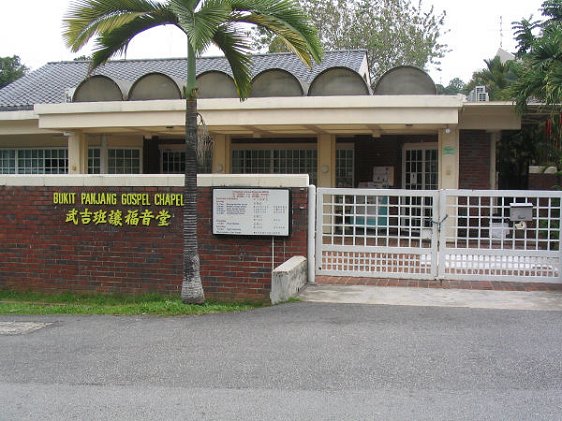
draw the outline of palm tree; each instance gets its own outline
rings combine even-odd
[[[78,51],[93,37],[95,41],[91,70],[98,67],[113,56],[126,51],[129,42],[137,35],[149,29],[164,25],[174,25],[186,34],[187,44],[186,119],[185,128],[186,157],[185,168],[183,236],[184,271],[181,295],[184,303],[203,303],[205,299],[200,276],[197,234],[197,112],[196,57],[213,43],[223,52],[231,67],[237,91],[241,99],[247,98],[251,89],[251,69],[250,42],[245,35],[248,30],[243,26],[248,24],[264,28],[282,39],[290,49],[308,66],[321,60],[322,51],[316,30],[297,3],[291,0],[165,0],[161,2],[154,0],[73,0],[63,23],[63,38],[74,53]]]
[[[500,100],[507,100],[511,99],[511,93],[508,89],[516,80],[515,70],[516,64],[512,59],[503,63],[499,56],[495,56],[494,58],[485,60],[486,68],[473,73],[472,80],[465,86],[465,91],[469,92],[477,86],[483,85],[487,87],[491,100],[495,101]]]

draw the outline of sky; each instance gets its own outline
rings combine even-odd
[[[435,82],[447,85],[452,78],[459,77],[466,82],[470,80],[472,73],[484,67],[484,59],[492,58],[501,44],[506,51],[513,51],[515,47],[511,22],[527,18],[532,14],[536,17],[540,17],[539,9],[543,0],[422,0],[422,9],[427,10],[433,5],[435,14],[446,11],[445,32],[440,41],[447,44],[450,51],[441,62],[440,70],[429,68],[428,70]],[[70,52],[65,46],[61,36],[61,22],[71,0],[26,0],[8,1],[4,0],[0,20],[0,57],[18,55],[24,64],[33,70],[40,67],[48,62],[72,59],[80,55],[89,55],[89,50],[85,49],[77,53]],[[154,28],[142,34],[130,44],[126,58],[144,58],[185,57],[185,41],[181,32],[175,28]],[[412,0],[412,4],[417,4],[417,0]]]

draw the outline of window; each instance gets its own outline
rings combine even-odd
[[[0,150],[0,174],[64,174],[68,173],[68,162],[67,149],[4,149]]]
[[[16,174],[16,150],[0,150],[0,174]]]
[[[336,156],[336,187],[345,187],[352,188],[354,185],[354,150],[352,144],[343,144],[341,145],[337,145]]]
[[[185,171],[185,152],[182,150],[178,150],[170,149],[162,150],[162,156],[161,160],[162,166],[162,173],[167,174],[183,174]]]
[[[419,144],[408,144],[404,145],[403,166],[403,187],[406,189],[419,190],[438,189],[438,165],[437,146],[433,143],[421,143]]]
[[[311,184],[315,184],[317,168],[317,156],[316,145],[298,145],[233,145],[232,158],[232,173],[237,174],[309,174]]]
[[[141,174],[141,150],[137,148],[108,148],[107,153],[107,174]],[[102,148],[89,148],[88,153],[88,174],[99,174],[103,173],[102,166],[103,157]]]
[[[101,150],[98,148],[89,148],[88,153],[88,173],[91,174],[101,174]]]
[[[275,145],[233,145],[232,158],[232,173],[245,174],[309,174],[311,184],[316,184],[317,176],[317,144],[295,144],[285,145],[277,144]],[[353,187],[354,179],[354,153],[353,144],[337,144],[336,159],[336,186],[341,187]]]
[[[108,149],[108,174],[140,174],[140,149]]]

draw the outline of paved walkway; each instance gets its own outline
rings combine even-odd
[[[357,285],[387,287],[439,288],[446,289],[494,290],[492,291],[562,291],[562,283],[541,283],[537,282],[529,283],[514,282],[494,281],[454,281],[391,279],[369,278],[342,276],[316,276],[315,282],[320,285]]]
[[[493,309],[562,311],[562,285],[558,284],[533,283],[487,282],[453,282],[398,280],[363,278],[318,276],[316,280],[316,285],[308,285],[299,295],[302,300],[312,302],[362,304],[376,304],[433,307],[456,307]]]

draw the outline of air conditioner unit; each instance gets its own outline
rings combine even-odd
[[[477,86],[469,93],[468,97],[468,101],[471,102],[488,102],[489,100],[489,95],[487,91],[485,86]]]
[[[64,91],[64,102],[69,103],[73,101],[73,98],[76,88],[66,88]]]

